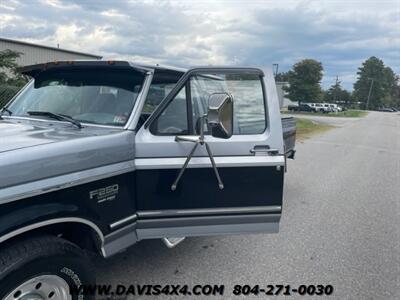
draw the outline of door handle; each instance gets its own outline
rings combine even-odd
[[[280,152],[279,151],[278,149],[273,149],[268,145],[257,145],[253,147],[254,148],[250,150],[250,153],[255,154],[259,153],[263,153],[271,155],[276,155]]]

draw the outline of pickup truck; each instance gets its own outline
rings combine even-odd
[[[330,109],[328,105],[325,105],[321,103],[311,103],[307,104],[309,105],[313,108],[314,112],[329,113],[330,111]]]
[[[95,281],[88,253],[93,252],[109,257],[144,239],[161,239],[171,248],[188,236],[278,232],[281,214],[286,159],[294,157],[295,126],[292,119],[281,119],[273,74],[256,68],[214,67],[183,69],[139,64],[123,61],[69,61],[42,64],[24,67],[21,72],[33,78],[1,111],[0,136],[0,299],[10,300],[37,299],[93,299],[80,288]]]

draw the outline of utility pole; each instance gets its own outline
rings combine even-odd
[[[336,76],[336,80],[334,94],[334,101],[332,102],[336,103],[337,99],[338,82],[338,76]]]
[[[369,108],[369,106],[370,98],[371,94],[374,80],[373,78],[369,78],[371,81],[370,87],[367,100],[366,106],[366,110],[370,109]]]
[[[278,73],[279,64],[275,63],[274,65],[273,63],[274,71],[274,77],[276,77]]]

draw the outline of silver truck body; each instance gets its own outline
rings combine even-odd
[[[124,63],[124,68],[131,68],[143,75],[143,84],[125,126],[98,125],[82,122],[83,128],[77,128],[68,122],[24,116],[2,114],[0,125],[0,243],[24,233],[57,224],[80,224],[91,232],[99,251],[106,257],[123,250],[140,239],[257,232],[278,232],[282,206],[283,178],[285,169],[286,151],[283,139],[279,103],[272,71],[263,72],[253,68],[196,68],[185,73],[181,70]],[[266,127],[263,133],[234,135],[229,139],[222,139],[207,135],[206,140],[211,149],[225,185],[225,189],[220,191],[214,187],[216,180],[212,172],[210,160],[204,147],[197,148],[177,191],[167,190],[167,186],[160,186],[172,180],[181,168],[193,146],[191,142],[176,142],[176,135],[154,135],[151,130],[152,117],[160,114],[163,106],[168,107],[168,95],[142,126],[138,127],[149,89],[155,74],[165,72],[181,73],[177,86],[196,74],[217,72],[257,74],[261,78],[266,109]],[[32,81],[16,98],[21,97],[32,85]],[[242,191],[235,186],[235,181],[243,187]],[[103,193],[110,198],[110,202],[102,198]],[[36,76],[34,67],[30,74]],[[242,199],[233,199],[233,194]],[[7,107],[12,108],[13,100]],[[249,194],[247,204],[245,195]]]

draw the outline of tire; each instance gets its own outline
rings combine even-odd
[[[96,284],[89,259],[82,250],[75,245],[67,241],[57,237],[51,236],[41,236],[23,240],[7,245],[2,250],[0,247],[0,299],[22,299],[23,294],[35,295],[39,294],[42,298],[58,300],[94,300],[94,295],[82,295],[77,293],[80,285]],[[66,297],[59,296],[66,291]],[[76,292],[71,294],[71,290]]]

